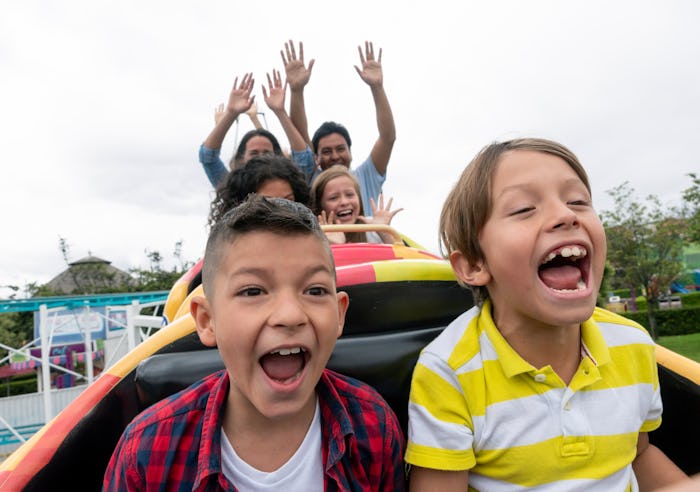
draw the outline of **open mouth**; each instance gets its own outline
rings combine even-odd
[[[555,249],[549,253],[538,268],[538,275],[542,282],[549,288],[555,291],[562,292],[574,292],[586,290],[588,279],[589,262],[588,252],[585,247],[578,245],[568,245]]]
[[[346,219],[352,217],[353,211],[352,209],[348,209],[336,213],[336,217],[339,219]]]
[[[290,384],[300,377],[306,365],[308,354],[306,350],[302,347],[293,347],[276,349],[261,357],[259,361],[264,372],[271,379],[282,384]]]

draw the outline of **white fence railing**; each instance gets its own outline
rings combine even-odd
[[[0,460],[5,457],[20,446],[22,442],[30,437],[40,428],[44,425],[44,397],[42,393],[27,394],[0,398]],[[71,403],[87,386],[81,385],[76,387],[61,389],[52,389],[50,393],[52,408],[58,413]]]

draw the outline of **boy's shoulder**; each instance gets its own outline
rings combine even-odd
[[[152,405],[144,410],[133,419],[126,429],[126,433],[139,433],[148,428],[160,425],[176,419],[188,418],[194,412],[203,413],[213,391],[221,384],[225,374],[224,369],[203,378],[184,389]]]
[[[619,314],[609,311],[599,307],[596,307],[591,318],[598,326],[602,333],[608,345],[618,345],[624,343],[633,343],[654,344],[648,332],[643,326],[636,322]]]
[[[432,341],[423,349],[421,355],[429,354],[442,360],[455,367],[463,365],[474,357],[478,357],[482,348],[481,344],[480,335],[485,328],[484,323],[479,323],[483,306],[474,306],[456,318]]]
[[[351,405],[388,407],[387,403],[378,391],[367,383],[346,375],[338,373],[330,369],[326,368],[321,375],[319,395],[326,399],[325,403],[334,403],[334,399],[335,401],[344,405]]]

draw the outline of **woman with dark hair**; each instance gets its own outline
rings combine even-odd
[[[251,158],[243,167],[235,169],[229,173],[216,189],[216,196],[212,202],[209,220],[210,227],[229,210],[243,201],[251,194],[255,193],[270,197],[286,198],[309,206],[310,193],[303,174],[287,157],[271,154],[265,154]]]
[[[221,104],[215,113],[215,126],[201,146],[199,152],[199,159],[211,184],[216,188],[223,180],[228,172],[220,157],[220,152],[223,141],[230,128],[240,115],[246,112],[253,106],[254,98],[251,94],[254,83],[253,75],[249,73],[244,75],[239,85],[237,76],[230,94],[228,102],[224,109]],[[235,154],[230,162],[231,170],[242,167],[250,158],[268,153],[282,155],[282,151],[279,142],[273,134],[262,128],[257,128],[246,133],[241,140]]]
[[[273,134],[261,126],[254,108],[254,98],[251,94],[254,83],[253,75],[249,73],[244,76],[239,85],[236,77],[226,107],[222,103],[215,112],[215,126],[199,149],[199,159],[212,186],[216,189],[229,172],[219,156],[223,141],[231,126],[242,113],[247,113],[257,128],[250,131],[243,136],[229,165],[231,171],[243,167],[251,158],[267,154],[284,155],[279,142]],[[277,117],[289,140],[294,161],[305,173],[311,174],[315,165],[312,155],[301,135],[292,122],[284,107],[286,87],[286,83],[282,83],[280,73],[274,69],[271,74],[267,74],[268,88],[262,87],[266,104]]]

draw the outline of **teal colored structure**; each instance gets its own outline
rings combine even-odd
[[[0,313],[25,312],[38,311],[41,305],[45,305],[49,308],[64,307],[71,309],[90,306],[93,307],[131,304],[133,301],[137,301],[141,304],[152,302],[164,301],[168,298],[169,290],[157,291],[129,293],[101,294],[76,296],[63,296],[41,297],[26,299],[20,299],[0,300]]]

